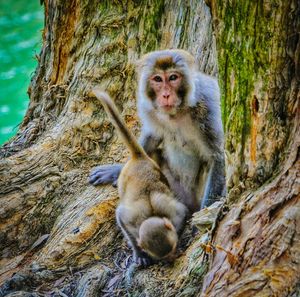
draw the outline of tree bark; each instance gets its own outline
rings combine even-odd
[[[297,0],[272,2],[252,1],[179,1],[129,2],[107,1],[59,1],[46,0],[45,5],[45,27],[43,33],[43,44],[37,69],[29,88],[30,104],[19,131],[15,137],[1,148],[0,215],[0,296],[145,296],[287,296],[295,292],[300,271],[299,164],[299,21],[300,8]],[[181,247],[182,253],[173,265],[158,264],[148,269],[139,269],[130,264],[130,251],[116,226],[114,212],[118,198],[116,189],[110,186],[93,188],[86,181],[91,168],[96,165],[126,160],[126,154],[100,104],[87,95],[92,86],[99,85],[114,97],[129,127],[138,135],[139,128],[135,105],[136,80],[134,70],[135,62],[142,54],[158,48],[184,48],[196,56],[200,70],[216,76],[218,63],[226,138],[227,176],[229,190],[227,202],[220,211],[211,211],[218,219],[209,233],[204,222],[197,235],[191,238],[189,225],[183,236]],[[204,209],[198,216],[203,219],[207,213]]]
[[[300,262],[300,243],[299,233],[300,221],[299,172],[300,166],[299,155],[299,64],[300,44],[299,40],[300,8],[298,1],[254,1],[250,2],[230,1],[213,1],[211,5],[217,39],[218,60],[223,97],[222,103],[226,127],[227,177],[230,190],[228,197],[229,202],[240,200],[236,205],[232,205],[230,211],[221,222],[213,240],[215,252],[211,260],[209,271],[204,279],[203,296],[287,296],[292,293],[299,282]]]

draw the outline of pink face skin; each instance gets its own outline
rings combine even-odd
[[[175,71],[161,71],[157,72],[150,77],[150,86],[156,94],[156,100],[158,107],[162,108],[165,112],[169,112],[180,105],[181,101],[177,94],[182,82],[182,75]]]

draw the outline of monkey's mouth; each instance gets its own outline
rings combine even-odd
[[[161,106],[160,109],[165,113],[172,115],[176,114],[176,107],[170,105],[170,106],[168,105],[164,105],[166,106]]]

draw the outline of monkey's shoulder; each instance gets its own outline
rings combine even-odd
[[[195,98],[196,102],[203,100],[207,102],[208,103],[214,102],[219,103],[220,101],[220,91],[218,81],[216,77],[210,76],[205,74],[201,72],[197,72],[196,76],[195,77]]]
[[[199,71],[197,71],[195,77],[195,81],[198,86],[202,88],[206,89],[207,87],[217,89],[215,90],[219,90],[218,80],[217,77],[212,76]]]

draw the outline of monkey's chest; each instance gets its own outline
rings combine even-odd
[[[164,151],[164,158],[167,162],[169,167],[173,173],[175,173],[177,177],[182,177],[180,178],[184,183],[188,183],[192,180],[195,179],[199,169],[199,160],[195,151],[191,148],[186,145],[179,145],[176,143],[168,142],[170,143],[166,143]]]
[[[176,175],[182,185],[184,185],[188,188],[192,188],[197,183],[198,175],[202,163],[209,159],[210,151],[205,142],[201,134],[201,132],[190,119],[191,118],[186,117],[174,123],[164,130],[164,157],[168,164],[168,166],[174,175]]]
[[[193,158],[197,156],[198,158],[200,157],[203,159],[209,159],[211,153],[207,143],[200,130],[197,126],[195,122],[193,122],[189,116],[187,116],[182,118],[175,121],[171,121],[165,125],[164,134],[165,146],[171,148],[176,155],[184,157],[186,156],[188,160],[190,156]]]
[[[191,119],[189,114],[178,117],[170,118],[164,115],[159,115],[156,125],[163,135],[163,138],[165,143],[165,147],[170,147],[178,157],[182,156],[183,158],[186,154],[187,159],[191,156],[196,156],[200,157],[205,160],[210,159],[211,155],[211,151],[205,136],[199,128],[198,123]]]

